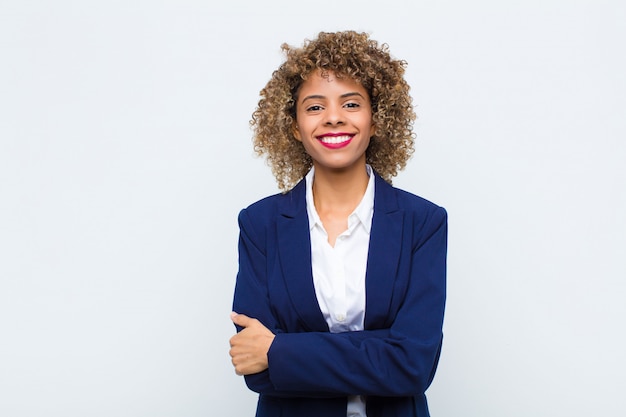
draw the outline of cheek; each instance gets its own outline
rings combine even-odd
[[[304,136],[306,131],[303,127],[298,121],[298,117],[293,123],[292,129],[293,135],[295,139],[301,142]]]
[[[311,155],[311,152],[314,152],[314,148],[312,143],[310,141],[306,140],[302,140],[301,142],[303,147],[307,154]]]
[[[305,121],[301,123],[297,123],[297,125],[295,129],[294,130],[296,135],[297,140],[303,141],[309,138],[312,134],[312,128],[309,123],[308,125],[306,119]]]

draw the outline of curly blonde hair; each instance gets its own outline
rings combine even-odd
[[[312,161],[300,141],[296,140],[293,134],[297,96],[301,85],[315,70],[321,70],[323,74],[331,72],[338,77],[347,77],[361,84],[369,94],[372,105],[372,119],[376,126],[376,132],[366,151],[366,160],[380,176],[388,182],[403,169],[413,153],[415,136],[412,130],[415,117],[408,85],[403,77],[407,62],[391,58],[388,45],[370,39],[368,34],[351,31],[327,33],[321,31],[316,40],[305,40],[303,47],[295,48],[285,44],[280,46],[286,58],[260,93],[261,98],[250,122],[254,133],[253,139],[254,149],[258,156],[265,156],[281,190],[287,191],[303,178],[312,166]]]

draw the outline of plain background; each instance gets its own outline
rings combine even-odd
[[[232,371],[227,345],[234,328],[228,319],[237,264],[237,212],[251,202],[278,191],[268,166],[253,155],[248,122],[261,89],[282,60],[280,43],[299,45],[322,30],[358,29],[389,45],[393,55],[408,62],[407,74],[418,115],[416,155],[394,184],[445,206],[450,214],[449,295],[445,326],[445,344],[438,373],[428,393],[433,417],[626,416],[625,378],[626,260],[626,46],[626,3],[618,0],[436,1],[208,1],[192,0],[56,1],[0,0],[0,415],[9,417],[62,416],[152,417],[253,416],[256,397]]]

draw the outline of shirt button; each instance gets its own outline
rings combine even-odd
[[[345,321],[346,318],[344,314],[338,314],[336,317],[337,321],[341,322]]]

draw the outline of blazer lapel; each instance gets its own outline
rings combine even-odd
[[[404,213],[398,209],[396,197],[393,188],[376,174],[374,206],[367,265],[366,280],[366,300],[365,329],[379,328],[390,325],[390,320],[388,316],[401,249]]]
[[[306,204],[306,193],[305,182],[303,179],[294,189],[285,195],[279,208],[280,212],[277,221],[278,249],[283,277],[288,292],[296,311],[307,331],[325,331],[329,330],[319,306],[315,293],[311,265],[311,251],[310,234]]]

